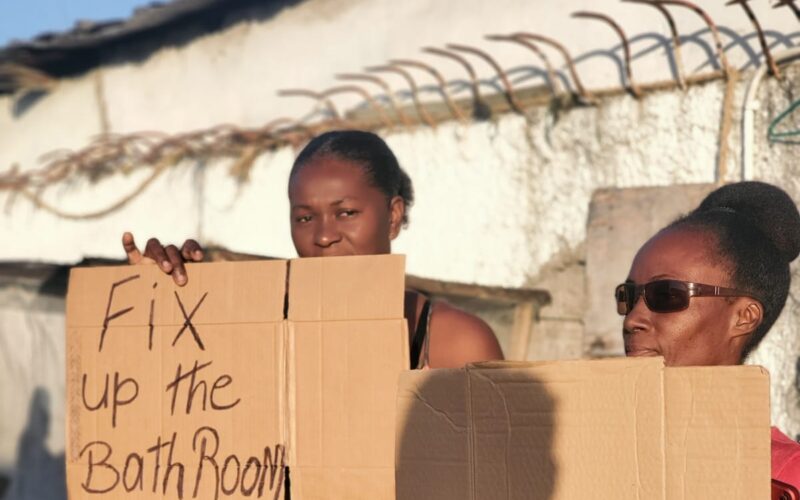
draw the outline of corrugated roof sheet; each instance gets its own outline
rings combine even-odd
[[[79,74],[102,63],[104,54],[109,50],[182,25],[197,24],[203,26],[203,32],[209,32],[220,26],[226,15],[244,7],[263,6],[279,3],[291,3],[268,0],[174,0],[166,3],[154,3],[138,9],[129,19],[102,22],[80,21],[69,31],[58,33],[44,33],[29,41],[15,41],[0,49],[0,65],[20,65],[40,71],[50,76],[57,77]],[[0,72],[0,93],[13,91],[17,86],[13,78]]]

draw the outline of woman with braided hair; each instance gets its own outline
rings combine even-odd
[[[290,202],[291,234],[296,251],[300,257],[363,255],[391,253],[391,243],[408,222],[408,214],[414,199],[411,181],[386,143],[374,133],[352,130],[326,132],[310,141],[296,158],[289,177],[288,193]],[[497,339],[488,325],[477,317],[443,302],[434,303],[417,291],[407,290],[405,296],[405,312],[410,334],[411,367],[460,367],[471,362],[502,359],[503,355]],[[177,284],[182,285],[188,281],[184,261],[203,261],[202,247],[194,240],[187,240],[179,250],[175,245],[164,246],[154,238],[148,241],[143,254],[138,249],[131,234],[125,233],[123,243],[130,264],[157,263],[164,272],[171,274]]]
[[[695,210],[665,227],[642,246],[635,257],[626,282],[616,288],[617,311],[624,316],[623,333],[626,355],[631,356],[663,356],[668,366],[741,364],[766,336],[780,314],[787,300],[791,281],[790,264],[800,254],[800,213],[791,198],[780,188],[760,182],[742,182],[724,186],[709,194]],[[772,428],[772,479],[800,487],[800,446],[777,429]]]

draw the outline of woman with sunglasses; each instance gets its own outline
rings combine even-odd
[[[413,202],[412,182],[386,143],[376,135],[368,132],[349,130],[324,133],[312,140],[296,158],[289,177],[288,193],[290,202],[291,234],[296,251],[300,257],[363,255],[391,253],[391,243],[408,221],[408,212]],[[418,368],[461,367],[470,362],[504,359],[501,349],[491,328],[480,319],[443,302],[432,303],[430,299],[415,291],[407,290],[405,296],[405,311],[410,339],[411,366]],[[203,260],[202,247],[195,240],[187,240],[180,250],[174,245],[163,246],[157,239],[149,239],[143,255],[138,249],[131,234],[125,233],[123,243],[130,264],[157,263],[164,272],[172,274],[176,284],[183,285],[188,280],[183,262]]]
[[[623,331],[625,349],[628,356],[663,356],[668,366],[741,364],[766,335],[782,311],[788,296],[791,278],[789,264],[800,254],[800,215],[794,203],[784,191],[774,186],[758,182],[742,182],[721,187],[707,196],[698,208],[664,228],[641,247],[634,259],[626,282],[616,288],[617,311],[624,316]],[[774,480],[800,487],[800,446],[777,429],[772,428],[772,476]]]

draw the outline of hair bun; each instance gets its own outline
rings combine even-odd
[[[800,253],[800,214],[794,202],[785,191],[773,185],[761,182],[747,181],[722,186],[708,195],[696,210],[700,212],[717,211],[732,211],[748,220],[761,230],[764,235],[771,241],[788,262],[793,261]]]

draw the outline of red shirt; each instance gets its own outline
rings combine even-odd
[[[771,452],[772,478],[800,489],[800,444],[788,437],[775,427],[772,427],[771,434]]]

